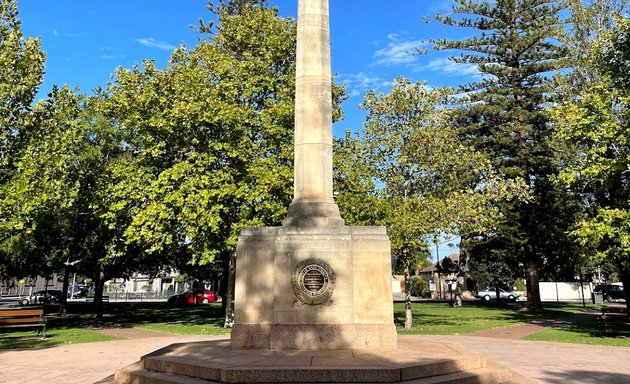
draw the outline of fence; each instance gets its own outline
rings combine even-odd
[[[152,291],[126,292],[122,290],[106,290],[103,294],[109,296],[110,301],[122,302],[133,301],[150,301],[163,300],[176,293],[177,292],[171,291],[167,291],[159,292],[158,290]]]
[[[541,298],[542,301],[569,301],[582,302],[583,298],[587,302],[591,302],[592,285],[591,283],[569,282],[540,282],[539,286]]]

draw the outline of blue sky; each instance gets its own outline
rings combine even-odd
[[[58,0],[17,0],[24,35],[42,38],[43,49],[47,52],[45,82],[39,94],[44,96],[54,85],[67,84],[89,94],[96,87],[107,83],[116,67],[128,68],[141,63],[143,59],[154,59],[160,68],[165,65],[173,48],[181,44],[193,48],[200,37],[191,27],[201,18],[208,20],[213,16],[206,8],[207,0],[114,0],[102,1]],[[433,52],[426,55],[414,55],[415,47],[428,48],[426,41],[432,38],[459,38],[471,32],[444,27],[437,22],[425,23],[422,17],[432,18],[437,12],[447,13],[450,9],[451,0],[402,0],[387,2],[372,0],[330,0],[333,73],[337,73],[339,81],[347,84],[350,98],[342,105],[347,119],[335,125],[335,135],[342,135],[346,129],[358,130],[363,122],[363,114],[358,108],[364,93],[370,89],[387,92],[396,76],[405,76],[415,81],[425,81],[432,86],[455,85],[469,81],[476,72],[474,67],[452,64],[446,60],[447,52]],[[295,17],[298,0],[270,0],[271,4],[278,7],[281,15]],[[451,252],[444,245],[440,251],[442,257]]]

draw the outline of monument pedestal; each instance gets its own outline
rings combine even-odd
[[[313,350],[340,349],[395,349],[397,344],[396,332],[393,320],[393,300],[391,290],[391,267],[390,242],[384,227],[332,227],[296,227],[255,228],[242,230],[237,249],[235,303],[235,323],[232,331],[231,344],[232,349],[290,349]]]

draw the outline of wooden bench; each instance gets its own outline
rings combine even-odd
[[[598,314],[597,317],[598,322],[600,331],[606,334],[606,321],[617,318],[618,319],[624,320],[624,317],[627,321],[628,317],[628,313],[626,307],[611,307],[605,306],[601,308],[601,314]]]
[[[45,339],[46,325],[46,319],[44,316],[44,312],[43,308],[13,308],[9,309],[0,309],[0,329],[21,328],[38,328],[38,335]]]

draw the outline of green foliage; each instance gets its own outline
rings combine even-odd
[[[368,112],[364,128],[355,139],[348,134],[345,138],[337,141],[336,161],[338,187],[340,191],[338,201],[343,215],[350,224],[370,222],[387,226],[391,242],[394,268],[404,270],[408,285],[411,269],[430,261],[427,240],[442,233],[483,232],[490,229],[497,218],[493,205],[502,199],[527,196],[523,183],[517,179],[506,181],[492,171],[490,162],[484,155],[461,142],[450,124],[451,111],[445,106],[451,94],[450,89],[430,89],[423,83],[414,83],[402,78],[397,80],[390,94],[367,93],[362,107]],[[408,312],[411,304],[407,300]]]
[[[16,200],[26,187],[25,185],[11,186],[11,180],[15,176],[32,131],[32,103],[42,81],[45,58],[45,53],[41,50],[41,43],[38,39],[24,38],[18,16],[17,2],[13,0],[0,1],[0,275],[6,275],[17,269],[22,270],[30,263],[41,264],[36,258],[27,258],[16,255],[13,250],[34,247],[32,239],[20,235],[12,230],[20,222],[12,217],[14,212],[11,206],[22,203]],[[15,190],[15,194],[11,193],[11,189]]]
[[[560,36],[561,43],[567,47],[572,70],[556,77],[557,86],[560,94],[564,98],[572,99],[578,93],[589,89],[592,85],[601,81],[601,73],[596,63],[591,59],[594,46],[602,35],[618,29],[616,15],[627,13],[630,9],[630,3],[626,0],[564,0],[569,12],[565,33]]]
[[[496,268],[500,265],[506,270],[519,263],[526,267],[528,286],[528,306],[535,309],[541,306],[538,290],[538,281],[548,265],[572,266],[572,251],[565,246],[571,243],[565,234],[579,210],[579,205],[566,193],[552,184],[550,178],[556,173],[552,161],[551,131],[545,109],[549,101],[554,95],[553,83],[548,76],[568,65],[568,50],[558,42],[564,31],[559,15],[564,5],[556,1],[518,0],[481,1],[457,0],[452,15],[438,15],[437,19],[447,25],[472,29],[478,32],[475,36],[456,41],[442,40],[435,41],[436,49],[453,50],[462,54],[451,58],[454,62],[477,65],[482,80],[460,87],[460,92],[465,92],[455,113],[454,122],[464,143],[485,154],[491,161],[494,172],[507,180],[520,178],[527,184],[530,193],[529,200],[511,199],[498,204],[497,208],[502,218],[492,231],[480,236],[474,234],[464,237],[464,246],[468,246],[470,257],[478,259],[477,266],[485,265],[483,261],[499,256],[514,259],[504,264],[499,258]],[[496,272],[500,280],[509,280],[515,277]],[[572,270],[559,273],[571,274]]]
[[[525,291],[526,287],[525,284],[525,280],[521,278],[519,278],[514,281],[514,289],[517,291]]]
[[[594,43],[589,57],[591,67],[596,69],[601,80],[578,93],[575,100],[554,106],[550,111],[556,130],[556,141],[574,150],[562,153],[559,160],[566,166],[558,178],[560,182],[569,185],[581,194],[588,203],[590,216],[580,221],[572,233],[578,244],[582,247],[584,256],[600,261],[611,260],[620,270],[620,274],[625,285],[630,283],[630,160],[630,93],[627,86],[630,82],[630,77],[624,67],[630,51],[630,21],[626,18],[617,18],[617,29],[602,32],[598,41]]]
[[[44,64],[46,55],[41,49],[41,40],[31,38],[24,38],[21,29],[21,22],[18,17],[17,0],[3,0],[0,4],[0,184],[4,184],[15,170],[15,162],[21,151],[22,147],[30,134],[26,125],[34,98],[43,79]]]
[[[110,229],[124,228],[123,242],[146,256],[193,274],[192,266],[207,265],[202,269],[196,268],[196,274],[221,269],[235,249],[238,234],[243,227],[277,225],[285,215],[292,191],[292,142],[296,22],[278,17],[276,9],[266,9],[256,2],[228,2],[210,7],[218,15],[218,23],[201,32],[210,32],[209,40],[202,40],[193,50],[182,46],[174,51],[167,67],[160,71],[150,60],[130,70],[120,69],[104,94],[99,107],[124,138],[126,152],[108,167],[109,180],[104,191],[107,209],[103,216]]]
[[[410,281],[409,290],[412,296],[419,297],[430,297],[430,292],[429,285],[428,281],[423,279],[418,276],[411,276]]]

